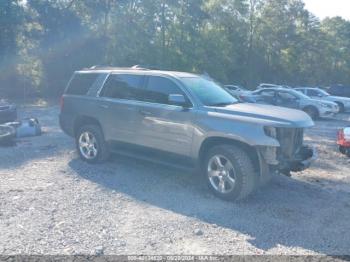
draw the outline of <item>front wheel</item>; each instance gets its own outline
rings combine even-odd
[[[339,113],[344,113],[345,112],[345,108],[344,104],[340,103],[341,102],[336,102],[339,108]]]
[[[87,162],[92,164],[101,163],[107,160],[109,155],[108,148],[106,142],[104,141],[104,137],[102,131],[100,127],[93,125],[87,125],[80,128],[77,134],[76,139],[76,146],[81,159]]]
[[[203,170],[206,177],[207,183],[212,192],[221,199],[233,201],[243,199],[253,192],[257,186],[259,180],[251,159],[248,155],[246,151],[236,146],[230,145],[228,146],[225,145],[221,146],[216,146],[209,151],[203,163]]]
[[[316,120],[319,116],[319,114],[317,108],[311,107],[306,107],[303,111],[309,115],[313,120]]]

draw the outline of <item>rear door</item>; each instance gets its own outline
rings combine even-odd
[[[101,110],[100,117],[104,130],[106,140],[112,141],[116,141],[134,144],[134,143],[138,143],[136,133],[140,126],[141,117],[139,112],[142,102],[142,87],[144,79],[144,75],[124,74],[111,74],[108,78],[103,88],[100,93],[100,97],[99,106]]]
[[[173,80],[169,78],[161,76],[148,76],[146,83],[146,87],[144,97],[144,103],[140,109],[140,114],[142,118],[139,134],[141,144],[146,147],[160,150],[181,155],[190,155],[193,132],[193,113],[191,107],[191,103],[188,97],[178,84]],[[168,102],[168,96],[171,94],[181,94],[186,98],[189,104],[189,108],[185,109],[181,106],[173,105]]]
[[[264,104],[275,105],[275,91],[271,89],[267,89],[265,90],[261,90],[261,91],[257,93],[256,99],[257,103]]]

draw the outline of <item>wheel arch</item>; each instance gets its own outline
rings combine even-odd
[[[102,127],[100,123],[96,118],[88,116],[82,115],[81,115],[77,117],[76,118],[74,121],[74,134],[76,137],[77,133],[82,126],[89,125],[95,125],[101,128],[102,134],[103,132],[103,131]]]
[[[345,104],[343,102],[339,101],[334,101],[339,107],[339,112],[344,112],[345,110]]]
[[[320,114],[320,111],[316,106],[312,105],[307,105],[302,108],[302,109],[305,113],[305,110],[310,109],[316,110],[315,111],[317,114],[317,118]]]
[[[248,153],[252,160],[254,165],[254,167],[259,174],[261,173],[261,158],[257,148],[243,142],[234,139],[221,137],[209,137],[204,140],[201,145],[199,151],[198,159],[200,164],[202,163],[205,157],[206,153],[211,148],[215,146],[222,145],[233,145],[238,147],[244,150]]]

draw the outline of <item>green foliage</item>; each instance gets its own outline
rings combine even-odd
[[[253,89],[259,82],[269,82],[294,85],[329,85],[339,83],[350,85],[350,22],[338,17],[326,19],[322,21],[305,10],[302,0],[111,0],[1,0],[0,5],[0,86],[9,94],[17,96],[28,92],[35,95],[56,96],[62,92],[73,71],[94,65],[130,66],[136,64],[149,65],[169,69],[202,73],[206,72],[221,82],[242,84]]]

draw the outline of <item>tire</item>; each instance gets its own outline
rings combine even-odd
[[[338,104],[339,109],[339,113],[344,113],[345,112],[345,108],[344,104],[340,103],[341,102],[336,102],[337,106]]]
[[[216,196],[224,200],[231,201],[240,200],[245,198],[251,194],[257,187],[259,183],[259,178],[254,168],[252,159],[248,156],[247,152],[239,147],[232,145],[219,145],[221,146],[216,146],[209,150],[202,164],[203,174],[210,189]],[[227,171],[216,171],[215,169],[220,169],[219,166]],[[219,161],[221,165],[215,164],[218,163],[217,157],[220,157]],[[225,172],[224,176],[221,172]],[[225,180],[222,184],[221,180]],[[219,185],[224,184],[223,187]],[[232,166],[231,170],[230,164]]]
[[[108,160],[109,156],[109,152],[107,143],[105,142],[103,133],[100,127],[95,125],[88,125],[81,127],[77,133],[76,138],[76,147],[80,157],[82,160],[91,164],[95,164],[102,163]]]
[[[307,107],[302,110],[309,115],[313,120],[315,120],[319,118],[319,113],[317,109],[318,108],[316,108],[312,106],[308,107]]]
[[[346,150],[347,151],[345,147],[341,146],[339,146],[339,149],[340,153],[345,154],[346,154]]]
[[[350,158],[350,150],[348,147],[345,151],[346,156]]]

